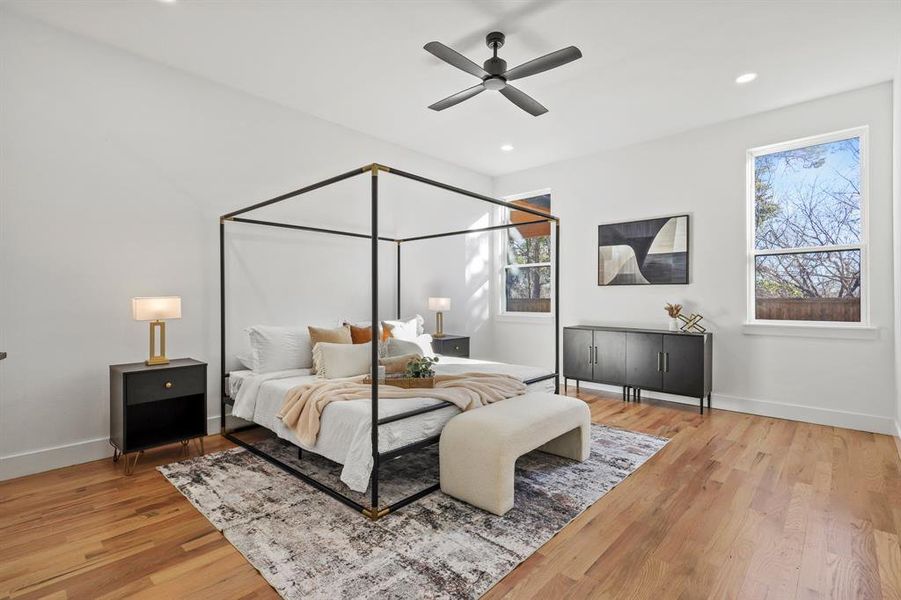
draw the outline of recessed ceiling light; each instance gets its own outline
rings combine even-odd
[[[753,81],[758,77],[757,73],[749,72],[750,73],[745,73],[737,77],[734,81],[738,84],[744,84],[749,83]]]
[[[514,150],[514,146],[511,144],[503,144],[500,148],[502,151],[507,152]]]
[[[175,4],[177,0],[157,0],[161,3],[166,4]]]

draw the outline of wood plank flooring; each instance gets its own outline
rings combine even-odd
[[[582,391],[580,397],[589,402],[595,422],[673,438],[667,447],[553,538],[487,594],[489,600],[520,598],[863,598],[901,600],[901,461],[892,437],[715,410],[701,417],[693,408],[647,400],[642,404],[625,404],[616,396]],[[133,477],[124,477],[122,462],[99,461],[0,483],[0,598],[278,598],[274,591],[226,540],[153,467],[180,458],[178,445],[145,453]],[[231,446],[226,440],[214,435],[205,441],[208,453]]]

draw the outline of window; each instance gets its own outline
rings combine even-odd
[[[753,150],[749,152],[749,313],[752,321],[847,323],[866,324],[866,307],[866,220],[865,175],[866,127]]]
[[[504,259],[502,275],[504,293],[503,298],[502,312],[516,314],[549,314],[552,310],[552,303],[551,228],[550,222],[541,222],[504,229]],[[538,193],[508,201],[514,204],[545,212],[550,213],[550,193]],[[527,223],[538,219],[535,215],[525,212],[512,210],[509,215],[509,223]]]

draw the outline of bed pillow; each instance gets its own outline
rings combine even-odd
[[[351,336],[351,331],[349,325],[345,324],[335,328],[325,328],[312,326],[308,327],[312,347],[315,348],[318,343],[353,344],[353,340]],[[313,371],[315,374],[318,370],[313,360]]]
[[[258,325],[247,328],[251,344],[250,367],[255,373],[264,373],[292,369],[309,368],[313,364],[309,332],[304,328],[300,328]]]
[[[385,344],[385,357],[390,358],[410,354],[422,354],[420,346],[416,342],[412,341],[395,338],[389,338]]]
[[[422,356],[432,357],[436,356],[431,346],[432,336],[428,334],[423,334],[413,340],[409,340],[394,338],[390,338],[384,343],[385,349],[384,356],[389,357],[412,353],[418,354]]]
[[[418,314],[405,319],[382,321],[382,325],[385,329],[389,337],[413,341],[419,336],[423,334],[424,328],[424,318]]]
[[[355,344],[320,342],[313,347],[313,358],[315,370],[318,376],[327,379],[332,379],[364,375],[369,372],[371,363],[371,343]]]
[[[357,344],[366,343],[372,341],[372,328],[370,324],[362,325],[346,322],[343,324],[350,328],[352,343]],[[387,329],[382,328],[381,341],[385,341],[388,337]]]
[[[253,370],[253,356],[252,351],[241,353],[236,355],[236,358],[242,366],[246,369]]]
[[[380,359],[379,364],[385,367],[386,374],[398,374],[405,373],[407,364],[412,360],[421,358],[421,355],[417,352],[389,357]]]

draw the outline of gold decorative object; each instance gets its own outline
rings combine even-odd
[[[166,340],[165,319],[176,319],[181,318],[181,298],[176,296],[169,297],[140,297],[132,298],[133,320],[150,321],[149,357],[145,364],[150,365],[159,365],[168,364],[169,360],[166,356]],[[159,336],[159,353],[157,353],[156,346],[157,332]]]
[[[703,317],[702,315],[696,313],[686,316],[681,313],[682,305],[669,303],[665,305],[665,310],[672,319],[677,319],[682,322],[680,329],[684,332],[705,333],[707,329],[699,324]]]

